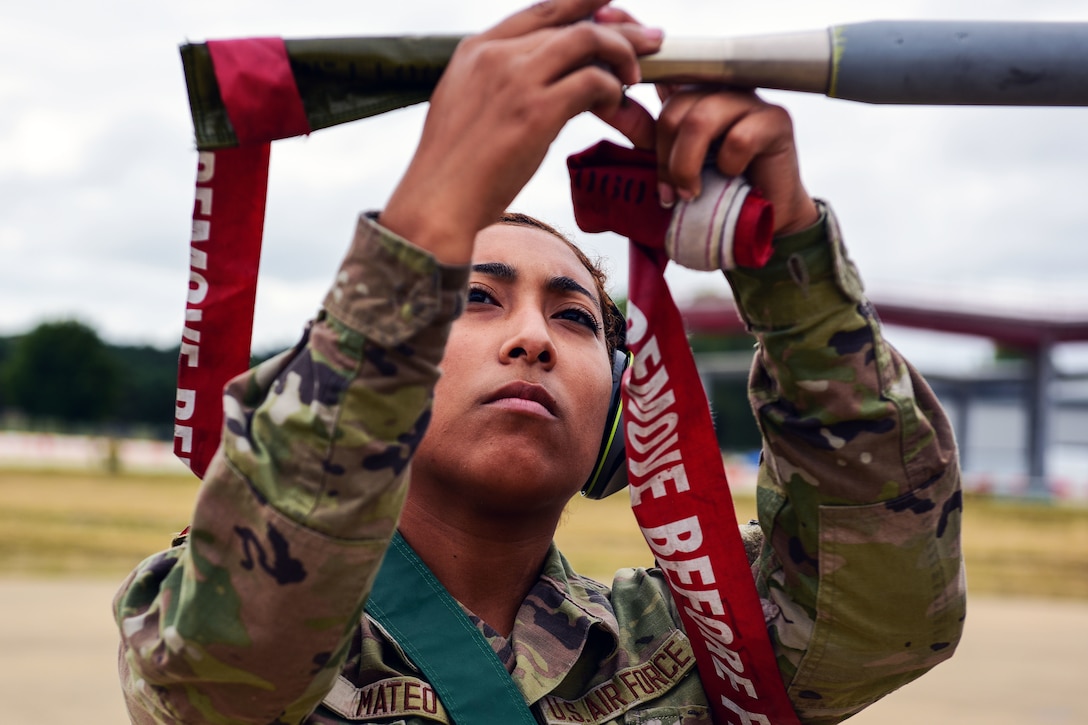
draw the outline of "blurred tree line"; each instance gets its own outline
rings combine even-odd
[[[161,349],[146,345],[122,346],[107,344],[90,326],[75,320],[43,322],[24,335],[0,338],[0,419],[5,426],[32,430],[93,431],[124,435],[138,434],[168,440],[172,438],[179,347]]]
[[[179,347],[162,349],[149,346],[118,346],[105,343],[90,326],[75,320],[44,322],[22,336],[0,337],[0,424],[21,429],[108,432],[115,435],[138,435],[172,440]],[[712,378],[708,393],[717,437],[723,450],[743,451],[759,449],[760,435],[752,416],[746,393],[747,375]],[[752,353],[752,341],[748,337],[702,336],[690,338],[694,353]],[[278,349],[253,356],[253,364],[272,356]]]

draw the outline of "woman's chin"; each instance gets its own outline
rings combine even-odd
[[[578,459],[589,458],[585,451],[570,451],[569,445],[552,451],[543,450],[538,439],[531,448],[526,441],[497,436],[488,440],[476,440],[470,449],[449,450],[429,447],[425,439],[413,463],[413,487],[428,486],[427,481],[435,482],[430,494],[445,499],[443,506],[467,504],[480,510],[492,510],[509,514],[520,512],[537,512],[547,509],[562,509],[571,498],[578,493],[589,474],[593,462],[578,463]]]

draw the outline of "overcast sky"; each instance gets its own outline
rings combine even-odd
[[[74,317],[91,325],[111,342],[174,345],[179,338],[187,285],[188,244],[196,155],[177,45],[189,40],[267,35],[290,37],[476,32],[524,4],[507,0],[401,0],[394,2],[323,0],[189,0],[182,2],[40,0],[5,4],[0,12],[0,335],[21,334],[44,320]],[[812,194],[832,201],[844,225],[848,244],[873,294],[1088,314],[1088,206],[1084,176],[1088,169],[1088,109],[1014,109],[879,107],[798,94],[768,92],[766,96],[792,110],[801,148],[803,177]],[[421,106],[274,145],[254,344],[259,349],[291,342],[318,305],[349,239],[358,210],[381,207],[410,156],[426,110]],[[1088,21],[1088,3],[1078,0],[902,0],[894,4],[853,1],[630,0],[621,5],[672,35],[722,35],[818,28],[853,21],[896,18]],[[515,206],[575,232],[563,159],[611,132],[588,116],[571,123]],[[903,332],[901,346],[962,361],[986,354],[986,345],[957,340],[955,345]],[[625,242],[610,235],[579,236],[586,249],[609,258],[617,292],[625,288]],[[679,297],[726,287],[712,275],[669,274]]]

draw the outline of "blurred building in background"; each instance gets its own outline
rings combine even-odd
[[[1088,341],[1088,315],[1010,313],[1006,311],[959,308],[875,297],[873,303],[884,324],[948,334],[978,336],[994,343],[995,353],[991,361],[966,369],[918,366],[947,410],[955,428],[968,487],[981,492],[1045,498],[1053,496],[1088,499],[1088,363],[1071,369],[1057,365],[1055,353],[1061,346]],[[714,404],[723,391],[742,391],[752,352],[722,348],[714,352],[694,343],[698,368],[711,399],[723,450],[744,450],[750,444],[752,432],[729,408]],[[729,300],[716,299],[692,302],[680,311],[694,340],[739,338],[750,340]]]
[[[1088,499],[1088,353],[1080,357],[1059,354],[1077,346],[1088,352],[1088,315],[1018,314],[872,297],[875,308],[889,330],[889,338],[898,342],[908,333],[922,336],[937,354],[910,356],[939,397],[954,424],[968,490],[1021,497]],[[711,408],[731,484],[739,490],[754,487],[761,440],[745,395],[754,347],[729,299],[715,298],[687,303],[681,310]],[[24,425],[11,416],[0,417],[0,468],[98,469],[113,472],[186,473],[184,467],[173,455],[168,429],[163,436],[137,436],[133,427],[100,426],[102,433]],[[165,351],[157,369],[167,396],[171,395],[176,352]],[[965,359],[961,352],[964,335],[993,343],[981,346],[982,354]],[[153,367],[142,358],[134,366]]]

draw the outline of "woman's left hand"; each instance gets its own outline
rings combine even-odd
[[[692,199],[701,192],[701,171],[709,154],[713,153],[716,166],[726,176],[744,175],[774,206],[776,235],[786,234],[811,226],[819,219],[819,211],[802,184],[791,118],[784,108],[763,101],[755,92],[711,86],[659,86],[664,105],[656,121],[640,104],[629,98],[620,107],[596,114],[629,138],[636,147],[655,150],[658,158],[660,195],[664,204],[669,205],[677,199]],[[606,11],[614,22],[633,21],[621,11],[609,7]]]

